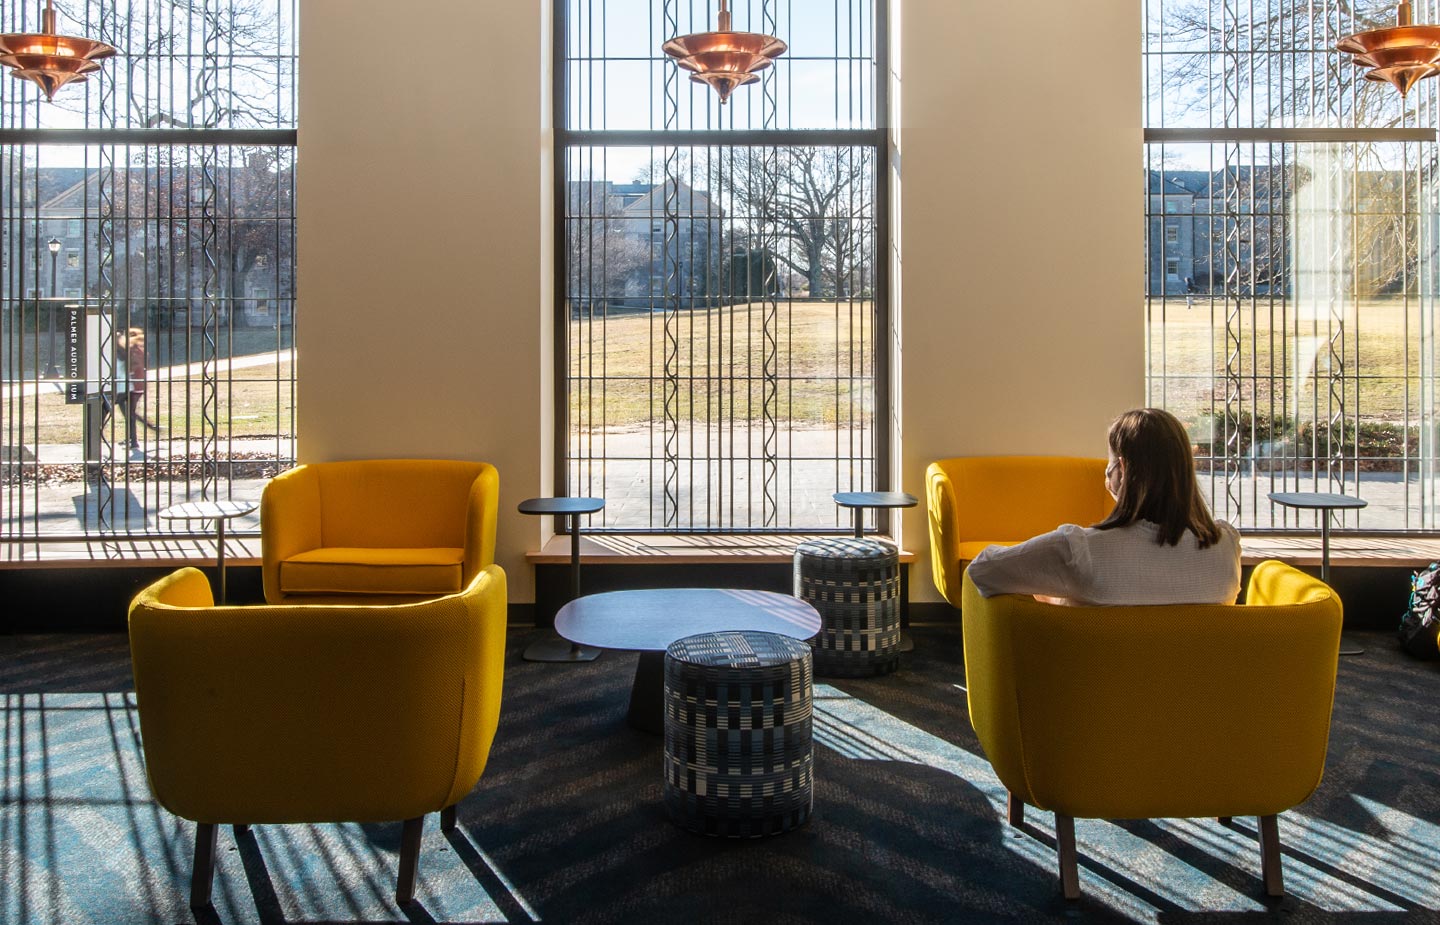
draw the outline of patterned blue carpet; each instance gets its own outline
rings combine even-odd
[[[635,657],[610,653],[586,665],[535,665],[518,659],[528,635],[513,633],[501,725],[486,777],[460,808],[460,830],[442,834],[435,816],[426,821],[416,905],[403,911],[392,902],[400,825],[260,826],[238,839],[229,828],[221,831],[214,908],[197,921],[226,923],[415,922],[803,922],[1133,921],[1440,922],[1440,664],[1409,661],[1385,634],[1354,634],[1370,651],[1342,661],[1326,779],[1310,802],[1280,818],[1288,898],[1263,900],[1253,821],[1175,820],[1077,823],[1084,900],[1068,906],[1058,895],[1051,818],[1031,809],[1023,833],[1003,825],[1004,793],[978,748],[966,718],[957,629],[916,627],[917,650],[894,676],[816,686],[816,815],[803,830],[761,842],[729,843],[690,836],[668,823],[660,806],[660,741],[623,725]],[[187,904],[193,828],[155,805],[145,783],[124,636],[0,637],[0,701],[4,708],[3,805],[0,810],[0,920],[7,924],[196,922]]]

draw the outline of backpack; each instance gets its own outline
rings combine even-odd
[[[1436,641],[1440,633],[1440,563],[1433,563],[1428,567],[1414,573],[1411,580],[1412,588],[1407,611],[1402,617],[1399,629],[1400,642],[1403,649],[1412,656],[1423,659],[1440,659],[1440,642]]]

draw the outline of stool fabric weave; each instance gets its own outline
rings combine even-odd
[[[664,773],[664,804],[671,819],[683,828],[699,834],[736,838],[750,838],[783,833],[804,824],[811,814],[813,793],[812,701],[812,657],[808,644],[783,635],[751,631],[735,631],[692,635],[669,645],[665,656]]]
[[[815,607],[822,617],[822,628],[811,641],[816,675],[847,677],[869,676],[892,672],[898,667],[901,637],[901,579],[898,548],[880,540],[852,538],[827,538],[804,542],[797,547],[794,558],[794,595]]]

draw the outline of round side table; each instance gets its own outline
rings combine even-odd
[[[204,499],[197,501],[185,502],[168,507],[158,512],[158,517],[165,520],[190,519],[215,520],[217,535],[217,566],[220,584],[219,604],[226,604],[228,600],[225,561],[226,557],[225,542],[226,522],[253,512],[260,506],[256,502],[227,500],[217,501]]]
[[[863,538],[863,515],[866,508],[907,508],[917,506],[918,500],[915,496],[902,492],[835,492],[832,497],[839,506],[852,509],[854,513],[853,525],[855,538]]]
[[[570,602],[580,597],[580,560],[581,516],[596,513],[604,508],[604,499],[590,497],[528,498],[517,506],[519,513],[531,515],[569,515],[571,531],[570,573],[571,579]],[[600,649],[581,645],[561,638],[553,632],[548,636],[532,642],[522,653],[523,660],[539,662],[586,662],[595,660],[600,655]]]
[[[1362,499],[1338,493],[1306,492],[1274,492],[1267,495],[1271,501],[1286,507],[1304,510],[1316,510],[1320,512],[1322,545],[1321,581],[1329,584],[1330,510],[1358,510],[1368,506],[1368,502]],[[1339,655],[1358,655],[1364,653],[1364,648],[1342,640]]]

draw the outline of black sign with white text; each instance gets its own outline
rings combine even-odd
[[[84,306],[72,305],[65,309],[64,351],[66,387],[65,391],[67,404],[84,403],[86,395],[85,370],[84,366],[86,331],[86,320]]]

